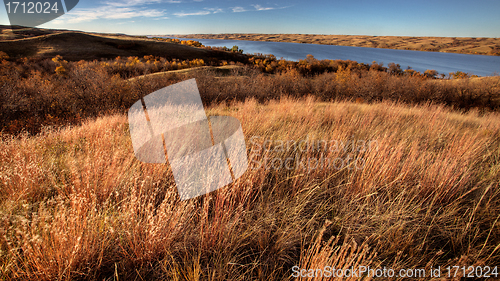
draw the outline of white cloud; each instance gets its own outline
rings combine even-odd
[[[232,12],[239,12],[256,11],[262,11],[278,9],[282,9],[290,7],[291,6],[279,7],[264,7],[260,5],[256,4],[252,5],[251,6],[255,9],[248,9],[240,6],[234,7],[231,8]]]
[[[124,0],[120,1],[107,1],[103,3],[107,5],[105,6],[118,6],[123,7],[138,6],[142,6],[150,4],[165,3],[182,3],[182,1],[180,0]]]
[[[224,10],[220,8],[203,8],[205,9],[200,11],[194,12],[178,12],[173,14],[178,17],[191,16],[207,15],[212,14],[220,13],[224,12]]]
[[[177,0],[125,0],[123,1],[116,1],[104,2],[105,5],[99,6],[92,8],[76,8],[66,14],[58,21],[53,23],[59,24],[68,23],[75,23],[86,22],[101,19],[126,19],[142,17],[157,18],[165,16],[165,12],[161,10],[144,7],[144,5],[163,2],[174,3],[181,2]]]
[[[212,12],[213,14],[220,13],[224,12],[224,10],[220,8],[204,8],[207,10]]]
[[[99,8],[85,9],[76,9],[72,11],[65,15],[63,19],[70,23],[75,23],[86,22],[99,19],[126,19],[138,17],[159,17],[164,16],[164,12],[156,9],[140,9],[125,7],[97,7]]]
[[[258,11],[270,10],[277,9],[276,7],[263,7],[260,5],[251,5]]]
[[[165,3],[185,3],[187,0],[105,0],[102,5],[92,8],[78,8],[74,9],[62,17],[52,22],[57,24],[86,22],[101,19],[108,19],[112,20],[121,19],[128,19],[145,17],[157,20],[158,19],[168,19],[167,15],[164,10],[149,8],[147,5]],[[178,17],[193,16],[198,16],[221,13],[228,11],[237,12],[258,11],[262,11],[287,8],[288,7],[264,7],[255,3],[255,5],[251,5],[254,9],[239,6],[228,8],[205,8],[199,11],[187,12],[182,11],[171,14]],[[201,2],[205,0],[190,0],[189,1]]]
[[[182,12],[174,13],[174,15],[180,17],[189,16],[206,15],[213,13],[211,11],[203,10],[205,11],[200,11],[196,12],[186,13]]]
[[[241,7],[233,7],[232,10],[234,12],[243,12],[247,11],[245,8]]]

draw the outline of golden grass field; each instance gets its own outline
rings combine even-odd
[[[60,129],[45,129],[40,135],[3,136],[0,143],[1,239],[0,272],[5,279],[34,280],[230,280],[291,280],[291,267],[310,268],[363,266],[401,268],[427,268],[441,266],[495,266],[500,260],[499,212],[500,152],[500,115],[493,113],[479,115],[473,111],[461,114],[439,106],[410,106],[387,102],[368,104],[345,102],[324,103],[311,97],[302,99],[283,98],[262,104],[253,100],[210,106],[208,115],[231,115],[241,120],[247,143],[247,151],[252,163],[246,173],[233,184],[193,200],[179,201],[169,165],[143,164],[134,158],[125,115],[109,115],[85,121],[82,125]],[[298,167],[292,169],[277,169],[256,165],[265,158],[317,159],[320,152],[331,157],[364,159],[364,166],[347,165],[339,169]],[[366,140],[376,144],[365,150],[340,147],[319,152],[313,149],[279,149],[278,140],[297,141],[334,140],[342,142]]]
[[[174,35],[178,37],[205,39],[243,40],[256,41],[287,42],[348,46],[410,50],[423,51],[431,51],[457,53],[489,55],[500,55],[500,38],[483,38],[461,37],[420,37],[398,36],[378,36],[356,35],[331,35],[309,34],[251,34],[202,34]]]

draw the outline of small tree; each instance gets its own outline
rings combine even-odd
[[[55,71],[58,75],[65,76],[67,75],[67,70],[68,62],[65,60],[63,60],[62,56],[58,55],[56,57],[52,58],[52,61],[56,64],[56,68]]]
[[[462,79],[466,78],[477,77],[476,75],[473,75],[469,73],[466,73],[461,71],[457,71],[455,72],[450,72],[450,77],[452,77],[454,79]]]
[[[59,75],[63,76],[67,75],[67,72],[65,68],[63,67],[65,66],[59,65],[61,66],[57,66],[55,70],[55,72]]]
[[[436,70],[429,70],[429,69],[425,71],[424,74],[426,77],[431,78],[436,78],[436,77],[438,73]]]
[[[399,75],[403,74],[403,72],[399,64],[391,63],[389,63],[388,66],[388,72],[393,75]]]
[[[5,52],[1,51],[0,52],[0,60],[5,60],[9,59],[9,57]]]
[[[384,71],[387,69],[383,67],[383,63],[382,62],[378,63],[375,61],[373,61],[371,67],[370,65],[370,70],[380,71]]]
[[[243,53],[243,50],[239,49],[240,48],[236,45],[235,45],[229,50],[232,52],[236,52]]]

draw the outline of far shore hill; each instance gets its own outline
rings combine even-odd
[[[426,51],[486,55],[493,55],[500,56],[500,38],[470,37],[421,37],[399,36],[379,36],[357,35],[330,35],[308,34],[253,34],[233,33],[231,34],[199,34],[177,35],[164,35],[167,36],[173,36],[181,38],[213,39],[236,40],[262,41],[281,42],[305,43],[346,46],[364,47]]]

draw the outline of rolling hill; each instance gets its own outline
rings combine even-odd
[[[1,26],[0,49],[12,58],[20,58],[24,57],[37,58],[51,58],[57,55],[61,55],[64,59],[72,61],[100,59],[104,58],[109,59],[119,56],[141,56],[150,55],[164,57],[168,59],[178,59],[182,60],[191,59],[201,59],[208,60],[212,59],[236,61],[245,61],[247,56],[240,54],[199,48],[167,42],[161,42],[150,38],[121,35],[99,34],[76,31],[54,30],[14,27],[14,32],[10,31],[10,26]]]

